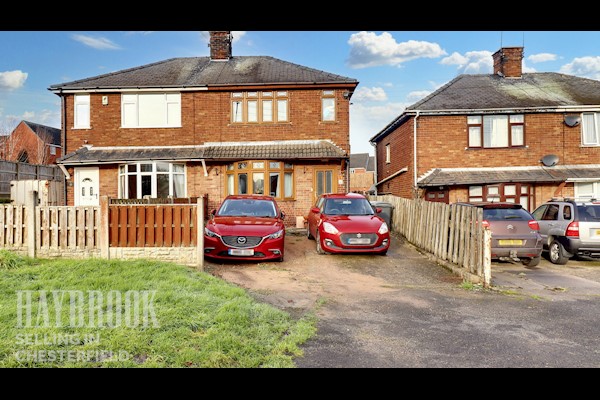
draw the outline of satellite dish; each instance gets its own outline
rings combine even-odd
[[[551,154],[545,156],[540,160],[544,166],[549,167],[555,166],[559,161],[559,157],[556,155]]]
[[[564,121],[567,126],[572,127],[578,126],[581,122],[581,118],[580,116],[576,116],[573,115],[569,116],[565,116]]]

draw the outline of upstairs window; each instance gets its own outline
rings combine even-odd
[[[181,127],[181,93],[144,93],[142,94],[122,94],[122,128],[152,128]]]
[[[325,90],[322,94],[322,121],[335,121],[336,117],[335,96],[334,98],[335,92],[332,90]]]
[[[391,163],[391,156],[390,145],[388,142],[385,147],[385,162],[387,163]]]
[[[90,97],[89,93],[84,95],[74,95],[74,129],[90,129]]]
[[[233,92],[231,95],[231,119],[232,123],[246,123],[250,124],[261,123],[286,122],[289,121],[288,114],[288,91],[251,91],[249,92]]]
[[[582,144],[585,146],[600,146],[600,118],[599,113],[583,113],[582,118]]]
[[[481,116],[479,115],[467,117],[468,135],[468,143],[470,148],[496,148],[519,147],[524,146],[525,142],[524,135],[524,115],[520,114],[512,115],[489,115]]]

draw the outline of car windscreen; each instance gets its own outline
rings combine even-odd
[[[527,211],[521,208],[483,208],[483,219],[490,221],[499,221],[510,220],[527,221],[534,219]]]
[[[600,205],[578,205],[577,207],[578,213],[578,217],[579,221],[590,222],[595,222],[600,221]]]
[[[373,215],[374,213],[373,208],[369,202],[365,199],[341,198],[330,198],[326,200],[323,213],[329,215]]]
[[[217,215],[222,216],[259,217],[270,217],[272,218],[276,216],[276,211],[274,203],[268,200],[244,199],[226,199],[221,206],[217,214]]]

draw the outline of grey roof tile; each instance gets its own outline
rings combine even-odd
[[[22,121],[27,125],[28,125],[31,130],[41,137],[40,135],[48,134],[51,140],[51,144],[61,146],[61,130],[57,128],[47,126],[27,121]]]
[[[233,57],[227,61],[211,61],[209,57],[175,58],[98,76],[49,86],[51,90],[64,89],[129,88],[160,87],[189,87],[208,86],[293,83],[297,84],[320,83],[344,83],[357,84],[358,82],[354,79],[288,62],[268,56],[241,56]]]
[[[349,167],[352,168],[367,168],[367,166],[369,159],[369,154],[367,153],[357,153],[353,154],[350,154],[350,163]]]

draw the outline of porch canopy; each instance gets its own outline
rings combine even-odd
[[[581,182],[600,180],[600,164],[589,164],[587,165],[564,165],[551,167],[535,166],[511,167],[476,168],[440,168],[432,169],[418,179],[418,187],[427,187],[500,183],[524,182],[535,183]]]

